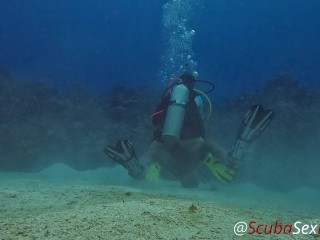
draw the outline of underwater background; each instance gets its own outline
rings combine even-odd
[[[315,215],[319,215],[320,179],[319,171],[320,137],[320,27],[320,0],[184,0],[107,0],[67,0],[46,1],[0,0],[0,169],[1,181],[27,173],[37,174],[43,171],[51,176],[80,177],[74,172],[85,172],[85,181],[101,184],[132,184],[126,173],[104,156],[103,148],[121,138],[129,138],[134,144],[138,155],[144,152],[152,140],[152,128],[150,117],[171,77],[179,75],[184,70],[196,71],[199,79],[214,82],[216,89],[209,96],[214,104],[213,115],[206,127],[206,137],[214,140],[226,148],[231,147],[243,118],[252,105],[261,104],[275,112],[275,117],[265,133],[251,147],[247,158],[240,163],[237,179],[228,186],[222,185],[214,179],[209,180],[212,192],[226,188],[228,198],[233,198],[232,192],[241,192],[247,201],[256,192],[262,191],[263,199],[276,204],[278,192],[302,205],[294,205],[293,209],[306,207]],[[206,86],[199,85],[199,89],[206,90]],[[18,174],[7,178],[8,173]]]

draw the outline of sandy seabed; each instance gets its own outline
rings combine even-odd
[[[64,177],[69,176],[61,174],[59,178],[43,178],[44,175],[14,174],[0,173],[0,240],[15,239],[241,239],[319,239],[317,235],[286,235],[282,234],[274,235],[259,234],[240,236],[234,235],[234,225],[240,221],[248,222],[253,221],[263,224],[275,224],[276,219],[283,224],[292,223],[299,220],[309,224],[320,224],[317,214],[303,213],[291,209],[283,210],[281,206],[269,201],[272,207],[264,206],[240,200],[228,194],[210,191],[190,190],[185,190],[175,186],[169,190],[156,190],[116,185],[106,185],[88,181],[88,175],[84,178],[76,174],[64,181]],[[213,195],[208,199],[208,194]]]

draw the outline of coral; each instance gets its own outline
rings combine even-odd
[[[124,195],[128,196],[132,196],[133,193],[129,191],[124,193],[126,194]]]
[[[83,86],[73,83],[63,91],[57,88],[43,83],[27,82],[19,82],[5,75],[0,75],[0,108],[1,112],[0,119],[0,140],[1,146],[0,153],[3,159],[0,164],[0,170],[19,170],[30,171],[39,170],[57,161],[61,161],[78,170],[82,170],[115,164],[103,155],[102,149],[107,144],[112,144],[119,138],[128,137],[135,143],[137,151],[141,151],[150,140],[152,131],[148,115],[155,95],[146,89],[115,88],[110,91],[107,98],[95,95],[87,91]],[[121,99],[126,99],[122,104]]]
[[[198,207],[196,205],[192,204],[188,209],[190,213],[196,213],[198,209]]]

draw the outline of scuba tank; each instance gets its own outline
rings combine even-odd
[[[174,87],[170,98],[170,104],[167,110],[167,112],[164,125],[162,132],[162,139],[166,142],[172,145],[179,141],[185,115],[185,107],[189,99],[189,90],[184,84],[180,83]]]

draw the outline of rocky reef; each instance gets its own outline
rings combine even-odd
[[[104,166],[113,166],[112,162],[104,156],[102,149],[107,144],[113,144],[118,138],[129,138],[134,142],[138,154],[144,151],[152,139],[152,130],[150,115],[161,97],[161,92],[145,88],[131,88],[119,85],[111,88],[107,93],[100,95],[95,95],[82,86],[74,83],[63,89],[40,83],[17,81],[7,74],[0,74],[0,153],[1,157],[0,170],[21,171],[36,171],[46,167],[55,162],[60,161],[78,170],[92,169]],[[275,111],[275,118],[261,138],[253,144],[247,157],[240,165],[238,181],[251,181],[268,188],[279,190],[288,190],[295,187],[308,185],[319,189],[320,183],[318,172],[320,165],[318,159],[320,136],[320,92],[303,87],[289,75],[279,75],[268,81],[264,87],[257,91],[243,95],[231,100],[222,106],[215,106],[212,119],[207,123],[207,138],[213,139],[227,148],[232,145],[237,131],[245,114],[253,104],[260,104]]]
[[[72,84],[65,89],[61,90],[43,83],[23,82],[18,82],[3,73],[0,77],[0,141],[1,145],[0,152],[1,157],[0,170],[34,171],[41,169],[57,161],[63,162],[78,170],[90,169],[113,164],[104,156],[102,149],[108,143],[113,143],[119,138],[127,137],[136,140],[138,150],[151,138],[150,126],[146,110],[151,108],[153,96],[155,95],[145,90],[132,94],[135,90],[124,87],[118,86],[104,96],[97,96],[88,92],[85,88],[77,84]],[[150,94],[141,99],[138,94]],[[136,101],[145,101],[143,107]],[[127,97],[122,102],[119,98]]]

